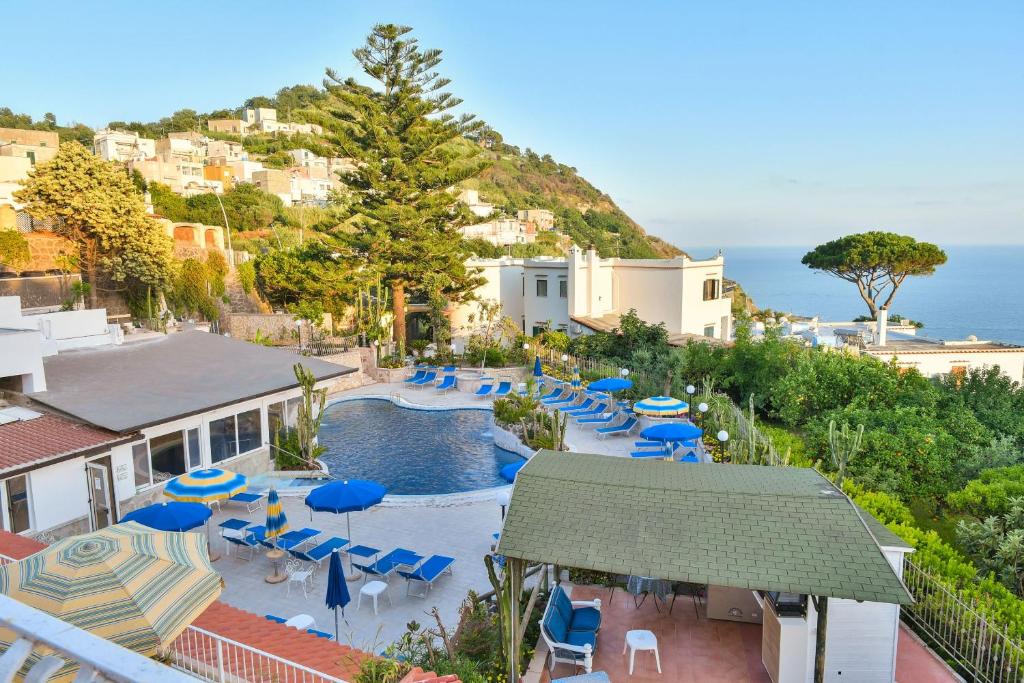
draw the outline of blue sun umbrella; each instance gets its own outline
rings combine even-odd
[[[311,520],[313,511],[331,512],[337,514],[346,514],[348,538],[352,539],[350,518],[349,513],[356,511],[362,511],[380,503],[386,494],[386,488],[377,482],[368,480],[336,480],[323,485],[316,488],[306,496],[305,503],[311,510]]]
[[[340,608],[343,617],[345,607],[350,601],[351,597],[348,590],[339,552],[336,548],[331,554],[328,579],[327,583],[326,606],[334,610],[335,618],[335,641],[340,642],[339,634],[338,609]]]
[[[165,531],[184,532],[201,526],[209,519],[212,513],[208,507],[200,503],[182,502],[164,502],[153,504],[127,513],[121,520],[122,522],[133,521],[155,530]]]
[[[607,377],[594,381],[588,385],[588,389],[595,391],[599,391],[612,392],[629,389],[633,386],[632,380],[616,377]]]
[[[528,461],[524,459],[519,461],[505,465],[499,471],[499,475],[505,480],[512,483],[515,479],[518,472]]]
[[[533,370],[533,376],[538,378],[543,376],[543,373],[541,361],[538,354],[535,358]]]
[[[698,438],[703,435],[703,430],[690,423],[682,422],[676,422],[674,423],[664,423],[648,427],[641,431],[640,435],[643,439],[668,442],[679,442]]]
[[[222,469],[210,468],[196,471],[181,475],[172,479],[166,484],[163,494],[178,501],[205,503],[226,499],[243,491],[247,488],[246,476]]]

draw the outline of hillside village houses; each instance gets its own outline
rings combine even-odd
[[[502,314],[516,320],[525,334],[535,335],[546,329],[560,330],[573,337],[617,328],[621,316],[634,308],[641,319],[653,324],[664,323],[672,342],[679,344],[696,337],[728,341],[732,332],[731,300],[723,294],[724,258],[720,255],[710,259],[695,260],[683,255],[672,259],[642,259],[600,258],[593,246],[585,251],[574,245],[566,258],[539,257],[529,258],[472,259],[467,265],[480,269],[485,282],[475,292],[478,299],[500,303]],[[461,348],[481,327],[479,304],[471,302],[456,307],[451,317],[456,345]]]
[[[291,366],[300,361],[318,379],[317,387],[327,387],[354,369],[200,331],[134,334],[129,343],[117,325],[108,325],[104,309],[23,315],[18,297],[0,297],[0,384],[8,401],[0,406],[0,519],[3,529],[17,533],[45,533],[60,537],[114,524],[128,511],[160,499],[163,483],[177,474],[217,464],[251,476],[270,469],[269,439],[281,425],[294,423],[299,388]]]
[[[273,108],[246,108],[241,119],[210,119],[207,123],[209,130],[219,132],[240,135],[261,133],[308,134],[322,134],[323,128],[316,124],[292,122],[281,122],[277,120],[277,110]]]

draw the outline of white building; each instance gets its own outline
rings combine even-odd
[[[156,156],[156,140],[141,137],[138,133],[131,131],[123,131],[108,129],[102,129],[95,133],[93,143],[93,152],[105,160],[110,161],[126,162],[150,158]]]
[[[696,337],[728,340],[732,329],[731,300],[723,295],[724,258],[720,256],[705,260],[695,260],[682,256],[672,259],[600,259],[594,249],[584,252],[574,245],[568,258],[498,259],[471,259],[466,266],[480,269],[485,282],[474,292],[478,300],[499,302],[503,315],[514,319],[526,334],[534,335],[545,329],[564,330],[573,337],[598,331],[610,331],[618,327],[620,316],[632,310],[648,323],[665,325],[674,344]],[[451,318],[457,345],[480,328],[479,304],[470,302],[453,309]]]
[[[329,165],[327,158],[319,156],[307,149],[300,148],[288,151],[288,153],[294,161],[295,166],[310,168],[321,168],[326,171]]]
[[[315,124],[291,122],[291,123],[277,121],[277,111],[273,108],[247,108],[243,113],[242,122],[246,133],[284,133],[289,135],[301,133],[306,134],[322,134],[323,130],[321,126]]]
[[[459,232],[467,239],[481,239],[497,246],[532,243],[536,241],[536,233],[531,224],[516,219],[498,218],[487,222],[460,227]]]
[[[488,218],[494,211],[494,205],[492,204],[480,201],[478,191],[473,189],[463,189],[458,196],[458,200],[465,204],[472,213],[482,218]]]

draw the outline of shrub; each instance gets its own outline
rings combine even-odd
[[[389,355],[381,357],[377,364],[379,368],[392,369],[401,368],[405,366],[405,361],[403,357],[396,355]]]
[[[247,261],[237,265],[237,272],[240,284],[243,290],[246,294],[250,294],[254,291],[256,275],[255,267],[253,261]]]
[[[1008,511],[1011,498],[1024,496],[1024,464],[1015,466],[995,468],[983,471],[979,477],[971,481],[961,490],[949,494],[947,500],[954,509],[972,514],[980,519],[993,515],[999,515]]]

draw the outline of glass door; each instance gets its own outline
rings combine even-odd
[[[90,524],[93,531],[104,528],[114,523],[111,501],[111,494],[109,480],[109,468],[105,463],[109,460],[105,458],[98,461],[86,463],[87,482],[89,494],[90,516]]]

